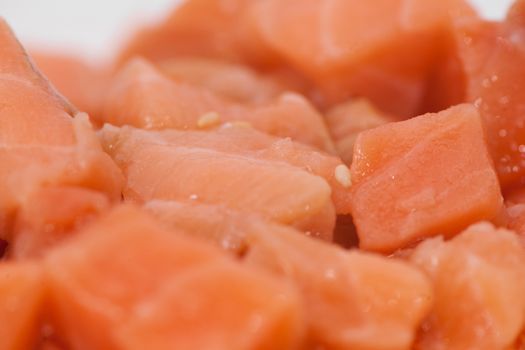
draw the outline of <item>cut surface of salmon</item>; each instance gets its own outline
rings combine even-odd
[[[326,112],[326,121],[330,132],[335,144],[338,154],[345,164],[349,165],[352,161],[354,144],[358,134],[362,131],[380,126],[394,120],[392,117],[388,116],[375,108],[370,102],[364,99],[355,99],[335,106]]]
[[[501,229],[497,230],[491,224],[483,223],[471,227],[447,243],[439,238],[429,239],[417,247],[410,258],[413,263],[423,269],[432,280],[435,293],[435,300],[432,311],[421,328],[415,348],[428,350],[439,349],[507,349],[513,344],[523,328],[525,304],[524,276],[525,270],[525,252],[516,235],[512,232]]]
[[[326,103],[341,102],[352,96],[366,97],[384,111],[400,117],[410,117],[417,114],[426,89],[426,80],[432,69],[445,41],[455,16],[474,16],[473,10],[462,0],[433,1],[375,0],[366,2],[343,0],[272,0],[253,2],[250,12],[262,42],[284,57],[287,63],[301,71],[316,82]]]
[[[108,138],[109,143],[105,145],[107,151],[121,168],[127,180],[126,187],[123,192],[125,199],[142,203],[153,199],[168,200],[191,200],[206,204],[217,204],[244,211],[256,213],[285,224],[298,224],[312,217],[325,223],[319,215],[327,216],[326,221],[329,225],[325,228],[326,234],[331,234],[335,220],[330,187],[324,179],[299,168],[283,163],[256,158],[240,154],[226,153],[213,149],[190,146],[175,146],[167,142],[153,142],[145,138],[124,137],[117,142]],[[309,227],[302,227],[308,231]]]
[[[316,212],[328,205],[330,190],[327,184],[322,179],[291,167],[247,158],[208,150],[180,147],[176,148],[159,146],[144,145],[142,150],[135,149],[134,157],[122,165],[128,181],[124,194],[125,198],[141,201],[152,199],[196,199],[205,203],[216,204],[222,203],[237,209],[250,209],[282,222],[288,223]],[[115,157],[120,164],[120,158],[124,154]],[[172,181],[171,173],[177,181]]]
[[[247,122],[255,128],[280,137],[290,137],[295,140],[309,144],[328,151],[333,151],[333,145],[322,117],[306,99],[296,94],[285,94],[271,102],[260,106],[248,106],[225,99],[204,88],[171,80],[146,61],[139,59],[135,59],[128,63],[116,77],[108,94],[104,110],[104,121],[116,125],[130,125],[147,129],[192,129],[207,128],[219,125],[225,122]]]
[[[110,204],[107,196],[99,192],[77,187],[50,187],[39,189],[30,195],[22,206],[17,215],[13,230],[14,236],[9,248],[9,257],[16,259],[36,258],[43,255],[45,251],[64,239],[74,234],[80,228],[109,208]]]
[[[169,145],[175,147],[192,147],[208,149],[226,153],[240,155],[257,159],[277,162],[292,165],[324,178],[329,183],[332,190],[332,198],[337,214],[350,214],[350,191],[351,181],[348,170],[337,157],[319,151],[306,145],[295,142],[288,138],[284,139],[271,136],[250,128],[241,128],[235,127],[223,128],[207,131],[182,131],[176,130],[148,131],[125,126],[120,128],[109,125],[105,125],[98,133],[105,148],[111,153],[111,149],[122,143],[134,144],[141,143]]]
[[[193,273],[185,274],[163,288],[149,300],[137,306],[130,322],[120,329],[118,333],[119,339],[126,349],[133,350],[152,348],[160,350],[181,349],[299,349],[298,335],[302,333],[302,321],[297,312],[301,304],[284,290],[276,288],[248,269],[242,269],[237,266],[224,264],[217,266],[212,265],[200,268]]]
[[[352,213],[357,229],[361,248],[381,252],[391,252],[428,237],[444,234],[449,237],[479,220],[498,220],[503,210],[503,200],[494,168],[488,152],[480,118],[476,109],[470,105],[458,105],[437,114],[428,114],[402,122],[392,123],[361,133],[357,138],[352,166]]]
[[[196,57],[188,57],[186,58],[173,58],[159,63],[159,68],[164,74],[177,81],[183,81],[198,86],[204,87],[219,95],[240,103],[251,104],[258,104],[270,101],[285,91],[285,87],[276,80],[261,75],[247,66],[225,62],[220,60],[207,59]]]
[[[92,121],[96,122],[100,119],[103,103],[105,93],[109,86],[111,74],[108,70],[102,67],[91,65],[79,58],[69,55],[38,50],[31,50],[31,56],[38,67],[58,90],[62,93],[81,111],[88,113]]]
[[[70,115],[54,99],[50,94],[38,87],[20,78],[16,78],[10,75],[1,75],[0,80],[0,94],[5,105],[0,112],[0,138],[3,144],[20,144],[24,145],[39,144],[54,146],[69,146],[75,143]]]
[[[143,208],[164,224],[186,233],[196,238],[202,239],[236,255],[240,256],[247,250],[246,239],[246,234],[250,231],[258,228],[254,214],[248,214],[217,205],[209,205],[193,202],[155,200],[147,202]]]
[[[144,209],[153,215],[163,223],[197,238],[207,241],[237,256],[241,256],[246,253],[249,248],[246,238],[251,235],[263,235],[284,230],[284,226],[265,219],[254,214],[232,209],[217,205],[209,205],[192,202],[152,200],[144,205]],[[332,235],[324,236],[319,233],[310,232],[309,236],[330,241]],[[298,230],[296,234],[305,234]],[[293,231],[292,227],[285,230]]]
[[[189,349],[206,348],[229,349],[233,348],[248,349],[270,348],[274,345],[292,349],[298,345],[302,336],[302,320],[296,291],[287,284],[262,273],[255,273],[239,265],[214,247],[189,238],[173,230],[168,230],[136,207],[118,207],[73,239],[56,248],[46,257],[45,266],[49,280],[52,316],[58,336],[74,349],[126,349],[143,348],[155,344],[155,349],[169,349],[176,344]],[[177,331],[177,337],[167,336],[166,330]],[[215,305],[214,311],[210,313],[209,305]],[[179,312],[166,312],[175,309]]]
[[[291,230],[284,228],[279,231],[248,235],[248,250],[245,256],[245,262],[265,268],[280,276],[284,276],[295,283],[303,296],[303,304],[308,324],[308,338],[312,348],[319,347],[330,349],[410,349],[418,326],[430,308],[432,300],[432,292],[430,284],[421,272],[405,263],[366,253],[350,251],[299,235]]]
[[[456,31],[456,39],[458,52],[466,79],[465,100],[476,104],[483,119],[488,138],[489,150],[496,166],[501,185],[504,190],[508,190],[513,187],[525,185],[525,150],[522,146],[525,142],[525,92],[521,81],[515,77],[525,75],[525,25],[518,20],[525,17],[525,8],[516,6],[507,20],[501,23],[480,21],[469,21],[460,25]]]
[[[41,268],[34,265],[26,263],[9,263],[1,262],[0,268],[0,349],[11,350],[31,349],[37,342],[42,319],[43,306],[44,300],[44,288]]]

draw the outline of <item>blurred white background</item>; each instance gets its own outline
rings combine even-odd
[[[111,57],[116,48],[135,23],[152,21],[167,14],[180,0],[9,0],[0,0],[0,16],[6,18],[24,44],[28,46],[53,49],[67,52],[72,51],[94,60],[98,60]],[[469,0],[476,5],[485,17],[493,19],[501,18],[513,0]]]

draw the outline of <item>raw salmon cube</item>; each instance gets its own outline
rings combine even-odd
[[[469,225],[480,220],[496,220],[503,210],[503,202],[497,178],[487,148],[481,121],[477,111],[472,105],[458,105],[440,113],[424,115],[407,121],[392,123],[361,133],[357,138],[351,170],[353,183],[352,213],[359,237],[361,248],[381,252],[391,252],[423,239],[437,235],[453,236]]]
[[[153,199],[182,201],[191,200],[206,204],[217,204],[243,211],[252,212],[285,224],[296,225],[307,231],[317,230],[319,221],[325,223],[322,234],[330,236],[335,223],[335,212],[331,197],[331,189],[323,178],[288,164],[252,157],[237,153],[226,153],[219,150],[190,145],[180,145],[163,142],[159,135],[152,137],[138,134],[127,138],[125,133],[121,139],[107,138],[106,149],[122,169],[127,179],[127,183],[123,193],[125,199],[142,203]]]
[[[249,248],[245,256],[247,262],[256,266],[263,267],[294,282],[302,293],[308,328],[308,338],[311,348],[344,349],[396,350],[409,349],[415,337],[417,328],[429,310],[432,302],[432,292],[429,282],[423,274],[406,263],[357,251],[346,251],[338,247],[316,240],[312,240],[286,228],[261,234],[250,233],[247,240]]]
[[[0,94],[2,98],[2,107],[0,111],[0,162],[2,166],[0,173],[0,235],[3,239],[10,239],[12,235],[13,223],[16,212],[32,193],[45,186],[76,186],[93,189],[104,193],[111,199],[121,198],[122,175],[108,155],[103,152],[85,114],[75,114],[75,110],[66,100],[62,98],[37,70],[5,22],[0,19]]]
[[[435,300],[431,314],[422,326],[415,348],[427,350],[442,349],[507,349],[516,339],[524,326],[525,316],[525,251],[514,233],[502,229],[497,230],[488,223],[474,225],[447,243],[439,238],[428,240],[419,245],[410,258],[413,263],[420,267],[432,278]]]
[[[221,264],[198,268],[192,273],[185,273],[176,280],[166,285],[148,300],[136,306],[130,322],[118,330],[119,341],[125,349],[138,350],[149,348],[161,350],[182,349],[299,349],[300,337],[304,331],[303,320],[298,312],[299,306],[295,295],[291,295],[278,284],[273,285],[269,283],[264,274],[255,274],[251,271],[232,265]]]
[[[338,214],[350,214],[350,194],[349,171],[337,157],[319,151],[306,145],[292,141],[288,138],[284,139],[275,137],[262,133],[250,128],[223,128],[207,131],[190,131],[164,130],[155,132],[127,127],[117,128],[106,124],[99,133],[103,145],[107,148],[109,153],[121,143],[134,144],[144,142],[151,144],[162,144],[177,147],[193,147],[209,149],[227,153],[240,155],[252,158],[288,164],[297,167],[324,178],[329,184],[332,190],[332,200]]]
[[[53,323],[58,334],[72,349],[134,349],[155,344],[155,348],[167,349],[175,345],[190,349],[212,346],[218,349],[238,348],[251,349],[283,347],[293,349],[302,341],[303,323],[296,291],[285,282],[241,266],[213,247],[172,230],[168,230],[137,208],[125,206],[115,209],[73,239],[50,252],[44,261],[50,288],[50,307]],[[166,329],[178,332],[176,337],[167,336]]]
[[[525,93],[521,79],[515,78],[525,75],[525,37],[523,33],[524,24],[519,21],[525,16],[525,8],[516,6],[506,22],[501,23],[480,21],[467,21],[456,29],[456,38],[458,54],[461,61],[466,81],[465,101],[473,102],[478,108],[483,119],[485,126],[490,154],[493,158],[502,188],[508,190],[516,186],[523,186],[525,182]]]

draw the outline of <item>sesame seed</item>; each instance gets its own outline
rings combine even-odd
[[[197,127],[201,129],[208,128],[212,127],[220,123],[220,117],[218,113],[216,112],[208,112],[201,116],[197,122]]]
[[[342,164],[339,164],[335,169],[335,177],[336,179],[343,187],[348,188],[352,185],[351,178],[351,174],[349,169],[346,165]]]

